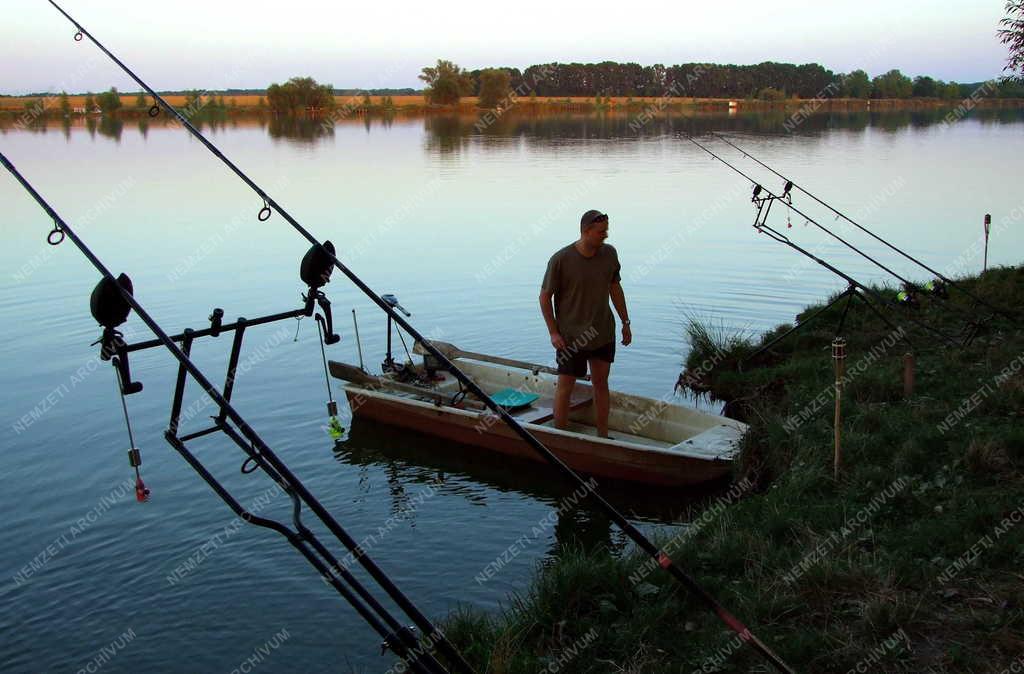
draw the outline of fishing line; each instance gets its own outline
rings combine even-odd
[[[403,348],[407,355],[408,362],[412,362],[412,356],[407,346],[401,331],[400,327],[395,329],[397,333],[403,346]]]
[[[340,271],[384,312],[423,346],[448,371],[462,383],[539,455],[555,467],[570,483],[583,488],[595,504],[602,510],[646,553],[654,559],[674,578],[698,598],[731,629],[781,672],[793,672],[788,665],[664,552],[655,545],[574,471],[524,428],[470,378],[355,274],[227,157],[180,113],[135,74],[53,0],[48,0],[51,4],[166,110],[177,118],[187,130],[228,167],[263,200],[265,210],[274,209],[301,235],[322,253]],[[401,593],[393,599],[418,623],[431,624]],[[232,419],[251,440],[259,439],[231,407],[226,406],[232,413]],[[457,662],[465,663],[446,639],[438,644],[448,657]],[[290,481],[295,477],[271,452],[268,457],[276,468]],[[331,516],[318,504],[309,506],[326,522]],[[373,564],[366,569],[376,578],[383,573]],[[260,439],[261,451],[270,452]],[[463,669],[471,671],[466,663]]]
[[[761,218],[764,201],[768,202],[767,211],[763,213],[765,223],[772,204],[775,200],[784,200],[783,196],[777,196],[744,172],[693,138],[690,134],[683,132],[686,139],[755,185],[753,200],[760,205],[757,218]],[[891,302],[874,290],[840,271],[835,267],[826,263],[822,259],[795,245],[780,233],[774,232],[782,239],[775,239],[792,247],[855,285],[861,290],[873,296],[880,304],[885,305]],[[791,206],[792,210],[823,231],[882,268],[888,271],[897,278],[902,278],[814,220],[795,206]],[[942,331],[908,314],[902,316],[912,323],[940,337],[953,346],[960,347],[962,344]],[[754,225],[760,231],[765,231],[766,225]],[[763,190],[769,196],[758,199]]]
[[[340,440],[343,434],[344,430],[337,417],[338,413],[338,407],[337,403],[334,399],[330,381],[328,363],[326,359],[324,329],[321,325],[322,321],[321,316],[317,313],[316,320],[321,353],[323,368],[328,396],[327,408],[329,420],[327,429],[332,438],[336,440]]]
[[[136,446],[135,442],[129,414],[127,409],[126,396],[120,380],[117,368],[117,357],[114,357],[115,365],[114,375],[118,393],[120,397],[129,440],[129,461],[130,465],[134,470],[136,476],[135,487],[137,501],[142,502],[148,500],[151,493],[149,488],[145,485],[141,477],[140,469],[141,463],[141,452]]]
[[[946,297],[945,280],[938,282],[928,282],[923,288],[891,270],[880,263],[875,263],[902,282],[904,288],[897,296],[898,300],[916,307],[919,291],[924,290],[923,295],[931,299]],[[966,345],[972,339],[977,328],[992,317],[979,320],[975,311],[977,302],[971,309],[962,308],[954,304],[941,305],[946,309],[951,309],[965,319],[967,323],[967,332],[960,345]],[[782,199],[787,206],[787,223],[790,228],[788,210],[800,211],[792,207],[792,195],[791,190],[796,184],[782,176],[738,146],[730,142],[720,134],[711,131],[712,136],[717,138],[734,148],[746,158],[752,159],[785,180],[786,184]],[[814,224],[855,251],[860,252],[854,247],[819,224],[815,221]],[[896,248],[870,232],[866,232],[880,241],[888,245],[895,250]],[[832,209],[837,214],[835,219],[838,220],[841,214]],[[858,225],[863,231],[868,230]]]
[[[795,207],[788,198],[788,190],[785,195],[778,198],[786,202],[788,207],[825,233],[843,244],[864,258],[904,283],[912,285],[910,281],[905,278],[858,248],[805,214]],[[699,143],[687,134],[688,139],[720,161],[756,185],[760,185],[760,183]],[[769,196],[776,196],[765,188]]]
[[[726,136],[712,131],[711,134],[734,148],[748,158],[765,168],[778,177],[790,183],[799,190],[812,199],[881,243],[934,275],[945,283],[955,288],[977,302],[982,304],[1011,320],[1016,322],[1016,316],[997,307],[978,297],[956,282],[871,231],[840,211],[772,168],[744,149],[733,143]]]
[[[292,496],[296,509],[293,519],[301,530],[297,534],[278,522],[258,517],[244,510],[184,445],[184,438],[178,438],[171,428],[165,432],[165,438],[207,482],[216,493],[246,522],[272,529],[285,536],[310,562],[327,582],[346,598],[365,619],[371,613],[338,581],[338,576],[347,581],[392,626],[392,630],[378,630],[386,644],[402,655],[412,653],[416,658],[409,663],[419,672],[440,674],[448,671],[428,653],[416,653],[417,639],[379,604],[361,584],[328,551],[325,556],[330,566],[313,557],[306,544],[319,545],[314,536],[298,520],[298,498],[302,500],[360,562],[410,617],[414,617],[402,604],[413,606],[408,600],[306,488],[167,334],[134,297],[130,280],[123,274],[117,279],[6,157],[1,151],[0,162],[20,183],[100,273],[107,289],[116,290],[124,305],[124,318],[131,308],[178,361],[183,371],[187,371],[221,409],[221,415],[215,418],[215,424],[243,449],[281,487]],[[113,359],[123,393],[142,391],[141,383],[131,382],[126,361],[122,360],[125,347],[118,334],[108,323],[104,330],[103,349],[105,353],[119,353]],[[424,631],[439,647],[447,638],[424,617],[429,629]],[[224,422],[229,417],[246,437],[247,442]],[[133,447],[130,457],[133,467],[139,466],[138,450]],[[473,673],[469,665],[455,662],[461,671]],[[381,622],[367,620],[377,630]]]

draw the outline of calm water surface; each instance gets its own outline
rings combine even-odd
[[[818,116],[786,135],[779,116],[693,117],[652,121],[637,134],[626,117],[508,118],[489,128],[474,129],[474,119],[422,118],[346,122],[327,132],[316,124],[229,122],[206,128],[215,142],[310,230],[335,243],[343,260],[379,293],[396,293],[421,331],[471,350],[548,363],[552,359],[536,299],[547,256],[576,237],[579,213],[591,207],[609,212],[633,324],[634,345],[618,352],[612,387],[654,397],[670,392],[688,348],[681,332],[687,313],[713,319],[730,328],[762,332],[844,284],[751,229],[750,184],[685,140],[685,132],[730,131],[751,152],[945,273],[972,273],[982,266],[977,246],[984,212],[995,222],[989,264],[1016,264],[1024,250],[1020,180],[1024,120],[1019,112],[980,112],[949,126],[935,113]],[[121,485],[131,476],[125,453],[128,443],[109,365],[98,366],[88,296],[98,277],[72,245],[46,246],[49,222],[7,174],[0,181],[4,215],[0,253],[0,340],[5,385],[0,390],[0,503],[7,522],[0,557],[0,669],[13,672],[78,671],[115,644],[104,671],[231,671],[284,629],[288,636],[260,671],[384,671],[376,637],[282,540],[266,530],[233,527],[229,511],[163,440],[175,370],[168,354],[155,350],[135,355],[131,365],[146,390],[128,400],[152,501],[139,506]],[[314,325],[268,325],[246,333],[251,366],[234,389],[236,406],[358,540],[379,533],[370,553],[427,614],[441,618],[460,604],[496,610],[562,542],[625,546],[623,535],[584,507],[563,515],[488,582],[477,582],[481,571],[554,510],[567,489],[544,472],[376,426],[356,423],[337,447],[323,432],[325,394]],[[0,148],[115,272],[130,273],[139,299],[167,330],[203,326],[213,306],[247,318],[299,306],[298,263],[307,246],[279,216],[257,222],[261,202],[180,128],[129,121],[0,130]],[[367,362],[374,368],[384,355],[384,319],[352,286],[337,278],[328,288],[344,340],[329,356],[356,363],[350,309],[357,309]],[[698,493],[641,494],[616,488],[610,496],[646,531],[681,527]],[[192,448],[246,504],[267,495],[269,480],[239,474],[240,453],[221,438],[207,437]],[[887,280],[866,262],[829,244],[799,217],[776,208],[773,222],[796,240],[865,282]],[[201,341],[192,353],[215,382],[221,379],[231,338]],[[780,181],[720,143],[707,142],[777,192]],[[856,240],[899,272],[924,280],[909,264],[861,236]],[[826,224],[839,224],[799,195],[796,204]],[[287,516],[284,499],[276,495],[260,514]],[[135,317],[124,327],[133,339],[150,337]],[[210,412],[201,409],[186,428],[198,429]],[[180,578],[174,574],[192,559],[194,568]]]

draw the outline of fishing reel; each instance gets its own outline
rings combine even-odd
[[[100,358],[105,361],[112,360],[116,371],[129,436],[130,448],[128,452],[130,466],[134,469],[136,478],[135,487],[137,501],[142,502],[149,498],[150,492],[142,480],[140,470],[142,462],[140,449],[136,448],[124,396],[142,391],[144,385],[140,382],[132,382],[131,377],[126,344],[122,333],[116,329],[126,321],[131,310],[131,306],[125,297],[125,293],[133,295],[133,285],[129,277],[122,273],[116,280],[106,275],[95,287],[90,298],[90,309],[94,318],[104,329],[102,337],[92,345],[101,344]]]
[[[768,202],[775,200],[782,200],[790,203],[792,198],[791,191],[794,186],[793,181],[787,181],[784,186],[781,195],[776,195],[768,194],[765,196],[760,196],[764,190],[760,184],[754,184],[753,187],[751,201],[759,208]]]
[[[948,293],[947,284],[940,279],[936,279],[927,282],[921,286],[910,283],[904,283],[901,290],[897,294],[897,301],[902,304],[916,308],[919,304],[919,296],[922,294],[930,295],[944,299],[948,299]]]
[[[333,332],[333,319],[330,301],[323,292],[319,289],[330,282],[330,277],[334,267],[332,256],[336,253],[335,248],[330,241],[325,241],[322,247],[315,245],[310,248],[302,259],[300,266],[300,276],[302,280],[308,287],[308,293],[302,296],[305,303],[304,312],[307,317],[314,314],[314,303],[318,305],[322,313],[315,316],[316,320],[323,330],[324,343],[330,345],[340,342],[341,337]]]
[[[899,303],[910,308],[916,309],[919,305],[918,294],[920,290],[917,286],[911,283],[904,283],[901,289],[897,294],[896,298]]]
[[[948,290],[946,282],[940,279],[936,279],[926,282],[922,288],[929,294],[945,299],[948,299]]]
[[[131,308],[121,291],[133,295],[133,285],[129,277],[123,273],[115,280],[109,277],[103,277],[95,287],[90,297],[90,307],[93,317],[104,329],[101,338],[91,345],[101,344],[100,357],[103,361],[112,361],[116,369],[122,394],[127,395],[138,393],[143,390],[143,383],[131,381],[129,361],[123,334],[116,329],[126,321]]]
[[[791,190],[794,186],[792,181],[787,181],[784,186],[781,195],[775,195],[767,192],[763,197],[764,188],[759,184],[753,184],[751,200],[757,210],[753,227],[761,233],[765,233],[769,214],[774,201],[781,201],[787,206],[787,228],[791,228],[792,224],[788,212],[792,202]]]
[[[300,264],[300,277],[308,287],[308,292],[302,296],[304,303],[303,314],[308,317],[314,314],[314,303],[319,306],[321,312],[316,314],[315,318],[320,334],[324,371],[327,382],[328,395],[327,410],[329,419],[328,432],[336,441],[340,438],[344,430],[337,418],[338,406],[331,391],[328,366],[324,346],[341,342],[341,336],[334,333],[331,302],[320,288],[330,282],[330,277],[333,272],[336,250],[331,241],[327,240],[321,245],[313,245],[304,256]]]

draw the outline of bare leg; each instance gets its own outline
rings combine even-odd
[[[559,374],[555,395],[554,406],[554,419],[555,427],[559,429],[566,429],[568,421],[569,403],[576,380],[572,375]]]
[[[591,381],[593,389],[597,432],[599,437],[607,438],[608,434],[608,420],[610,407],[608,379],[611,363],[597,359],[589,360],[591,376]]]

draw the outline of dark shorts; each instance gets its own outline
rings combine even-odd
[[[581,378],[587,375],[588,360],[593,359],[601,360],[610,363],[614,363],[615,347],[615,342],[613,341],[596,349],[586,350],[574,350],[570,349],[556,350],[556,358],[557,370],[559,374],[569,375]]]

